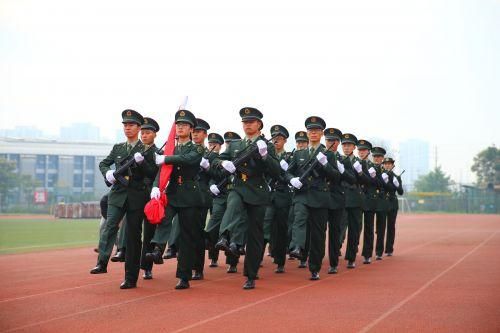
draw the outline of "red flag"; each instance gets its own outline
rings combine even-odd
[[[173,165],[163,164],[160,171],[159,183],[159,187],[161,195],[159,199],[151,199],[145,206],[144,210],[146,217],[151,224],[159,224],[164,216],[165,214],[165,208],[168,203],[168,199],[165,193],[165,189],[170,179],[171,174],[173,169]],[[164,150],[164,156],[169,156],[173,155],[175,147],[175,142],[176,128],[175,121],[172,125]]]

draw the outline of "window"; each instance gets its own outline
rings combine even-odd
[[[41,169],[45,170],[46,162],[46,155],[37,155],[36,160],[36,169]]]
[[[85,169],[88,170],[94,170],[95,162],[95,157],[93,156],[86,156],[85,159]]]
[[[48,158],[48,169],[53,169],[57,170],[58,168],[58,163],[59,159],[57,155],[49,155]]]
[[[52,174],[48,174],[47,177],[47,186],[48,188],[52,188],[56,186],[57,184],[58,174],[56,173]]]
[[[85,174],[85,178],[84,187],[87,188],[93,188],[94,186],[94,175],[92,174]]]
[[[43,173],[36,173],[36,174],[35,178],[37,182],[36,186],[43,187],[45,187],[45,174]]]
[[[82,170],[83,168],[83,156],[74,156],[74,169],[77,170]]]
[[[73,177],[73,187],[79,188],[83,187],[82,186],[83,177],[81,173],[79,174],[74,174]]]

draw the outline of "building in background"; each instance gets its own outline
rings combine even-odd
[[[29,191],[24,191],[20,188],[12,191],[12,195],[9,198],[9,203],[14,205],[19,204],[34,204],[37,194],[46,192],[48,204],[63,202],[95,200],[99,199],[108,189],[98,168],[100,161],[107,156],[113,145],[109,143],[91,142],[72,142],[55,140],[29,139],[0,138],[0,157],[15,162],[17,174],[31,177],[31,185],[33,189]]]
[[[39,138],[44,136],[42,130],[32,126],[17,126],[13,128],[15,129],[0,129],[0,137],[22,138],[29,139]]]
[[[395,160],[400,170],[406,170],[402,177],[403,183],[408,190],[413,190],[415,181],[417,180],[419,176],[426,174],[430,171],[430,146],[428,142],[417,139],[410,139],[399,143],[399,158]]]
[[[96,142],[100,141],[100,131],[98,127],[93,125],[89,123],[75,123],[68,126],[60,128],[60,139],[63,141],[75,141]]]

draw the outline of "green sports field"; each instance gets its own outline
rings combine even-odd
[[[86,246],[97,246],[98,238],[99,219],[54,219],[49,217],[45,218],[35,217],[37,218],[0,217],[0,254],[28,252],[37,252],[47,250],[62,248]]]

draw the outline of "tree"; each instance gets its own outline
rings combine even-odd
[[[15,162],[6,160],[5,158],[0,158],[0,212],[4,208],[7,201],[8,195],[11,189],[15,188],[17,185],[18,176],[15,171],[16,167]]]
[[[471,169],[476,174],[477,180],[477,185],[481,187],[485,187],[489,184],[498,185],[500,184],[500,150],[493,145],[480,152],[474,157],[473,162]]]
[[[449,176],[448,176],[442,171],[440,165],[432,171],[425,175],[421,175],[415,182],[415,190],[418,192],[451,192],[449,187],[454,183]]]

